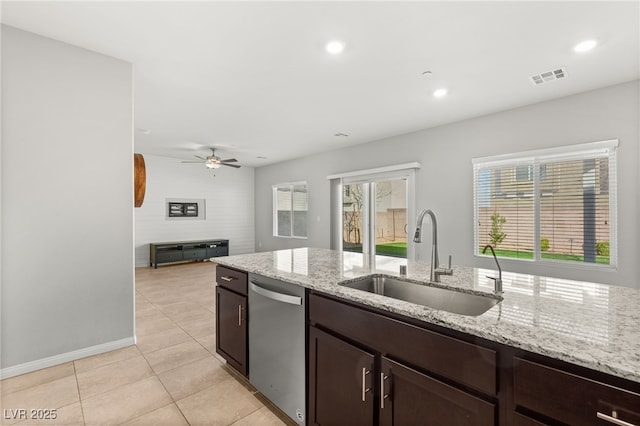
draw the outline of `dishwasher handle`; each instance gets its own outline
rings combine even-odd
[[[250,280],[249,286],[252,291],[270,299],[277,301],[294,305],[302,305],[302,297],[294,296],[277,292],[261,287],[256,283]]]

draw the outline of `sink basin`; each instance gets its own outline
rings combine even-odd
[[[416,283],[391,277],[374,275],[338,284],[343,286],[400,300],[462,315],[477,316],[482,314],[495,305],[501,302],[501,298],[471,294],[453,290]]]

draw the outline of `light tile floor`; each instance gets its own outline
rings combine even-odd
[[[137,425],[295,425],[271,406],[246,380],[233,372],[215,352],[215,264],[210,262],[161,266],[157,269],[136,268],[136,317],[137,345],[82,359],[0,381],[0,425],[114,425],[118,424]],[[55,410],[56,419],[33,421],[31,409]],[[27,419],[20,413],[25,408]]]

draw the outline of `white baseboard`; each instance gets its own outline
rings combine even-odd
[[[101,344],[41,359],[5,368],[0,370],[0,379],[5,379],[45,368],[57,365],[114,350],[130,346],[136,344],[136,337],[128,337],[128,338]]]

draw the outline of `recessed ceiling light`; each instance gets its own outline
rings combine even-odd
[[[341,41],[337,40],[333,40],[329,42],[328,42],[326,46],[326,49],[328,53],[335,55],[342,53],[345,47],[345,43]]]
[[[338,132],[340,133],[335,133],[334,136],[337,137],[348,137],[349,135],[344,133]]]
[[[267,157],[263,156],[258,156],[255,158],[260,159],[267,159]]]
[[[580,53],[586,52],[592,49],[597,45],[597,41],[595,40],[586,40],[582,42],[581,42],[574,47],[574,51]]]
[[[438,98],[443,97],[448,93],[447,89],[441,88],[442,89],[438,89],[433,92],[433,96]]]

